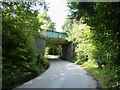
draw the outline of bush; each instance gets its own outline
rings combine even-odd
[[[42,60],[42,65],[46,68],[50,67],[49,66],[49,61],[45,58],[43,59]]]
[[[47,69],[47,65],[50,65],[46,62],[48,61],[45,61],[45,65],[38,63],[38,56],[39,52],[38,52],[36,44],[34,40],[36,36],[37,31],[39,27],[37,18],[36,17],[36,12],[31,11],[30,9],[30,5],[28,5],[32,3],[27,4],[23,3],[11,2],[5,2],[3,3],[2,12],[3,19],[2,22],[3,27],[2,29],[3,33],[2,34],[2,56],[3,60],[2,61],[2,88],[5,89],[11,89],[15,87],[15,86],[33,78],[37,76],[43,72]],[[40,56],[39,58],[42,62],[43,57]]]

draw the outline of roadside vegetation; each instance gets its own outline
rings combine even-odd
[[[14,88],[27,81],[33,78],[34,78],[44,72],[49,66],[49,61],[41,55],[41,54],[38,50],[36,43],[35,42],[37,36],[38,38],[38,30],[46,30],[46,28],[49,30],[51,30],[51,28],[54,28],[54,22],[53,24],[50,18],[46,13],[47,9],[46,3],[45,2],[41,0],[40,2],[20,2],[22,3],[14,2],[2,2],[1,11],[2,9],[2,89],[10,89]],[[32,8],[32,7],[37,5],[37,4],[41,7],[38,9]],[[40,14],[38,11],[40,10],[43,9],[45,13]]]
[[[54,45],[47,45],[45,51],[45,55],[58,55],[58,57],[60,57],[61,51],[61,46],[54,44],[56,45],[52,44]]]
[[[94,2],[68,2],[68,6],[70,11],[70,15],[68,15],[68,19],[66,21],[63,26],[63,30],[70,36],[66,39],[70,41],[71,41],[76,45],[75,50],[75,51],[77,55],[76,59],[73,62],[77,64],[81,65],[85,68],[93,73],[99,81],[102,86],[102,87],[109,88],[116,88],[114,89],[120,88],[120,18],[119,20],[120,12],[120,6],[119,8],[120,2],[106,2],[102,3]]]
[[[103,87],[116,89],[120,87],[120,18],[120,6],[119,8],[120,2],[106,2],[102,3],[94,2],[85,2],[87,3],[79,2],[68,2],[68,6],[70,11],[70,15],[68,15],[68,18],[63,26],[63,30],[67,33],[69,37],[67,39],[68,41],[72,41],[75,46],[75,51],[77,56],[75,60],[73,62],[77,64],[81,65],[86,69],[91,71],[96,77],[102,86]],[[12,2],[2,2],[2,6],[0,6],[0,8],[2,12],[2,88],[5,89],[11,89],[39,75],[45,71],[49,66],[49,64],[48,60],[41,55],[36,44],[36,38],[40,35],[42,35],[39,37],[43,37],[44,35],[38,33],[39,31],[48,30],[54,30],[55,23],[52,22],[50,18],[47,14],[48,7],[44,0],[40,0],[40,1],[24,3]],[[46,49],[47,54],[60,54],[60,48],[56,46],[51,46],[47,48]],[[37,5],[42,6],[39,8],[32,8]],[[39,12],[42,8],[44,12],[45,13],[39,13]]]

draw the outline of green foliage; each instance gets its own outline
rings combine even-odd
[[[37,16],[39,26],[38,30],[39,28],[38,33],[39,31],[39,37],[45,38],[46,34],[45,35],[45,30],[47,30],[54,31],[55,29],[55,23],[51,21],[50,17],[46,14],[48,13],[46,12],[42,13],[39,13]]]
[[[74,23],[72,27],[72,30],[68,32],[69,37],[67,38],[68,40],[74,42],[72,43],[76,44],[75,52],[77,53],[77,62],[76,63],[82,64],[83,62],[88,60],[89,57],[89,59],[93,58],[92,52],[95,48],[96,47],[92,44],[92,40],[91,40],[93,35],[90,30],[90,26],[89,26],[86,24],[78,23]]]
[[[99,3],[97,2],[92,3],[90,2],[69,2],[68,5],[70,9],[71,15],[69,15],[70,21],[73,21],[73,23],[70,27],[71,32],[70,30],[68,33],[69,37],[68,40],[69,40],[76,44],[76,50],[77,56],[76,63],[81,64],[85,63],[88,59],[93,60],[95,60],[99,68],[106,70],[108,71],[104,73],[108,73],[110,69],[111,70],[110,75],[111,73],[110,78],[113,80],[107,79],[107,83],[106,81],[108,87],[118,86],[120,82],[120,68],[119,70],[120,64],[120,30],[119,32],[120,26],[120,18],[119,20],[120,13],[120,9],[119,5],[120,3],[110,2]],[[114,80],[113,81],[114,76],[116,76]],[[117,73],[115,72],[116,70],[117,72]],[[64,29],[66,29],[65,27]],[[67,29],[69,29],[68,27]],[[86,23],[88,24],[85,24]]]
[[[63,25],[62,28],[64,31],[65,32],[67,32],[71,30],[72,28],[72,22],[74,22],[70,19],[66,19],[66,20]]]
[[[48,55],[49,53],[49,51],[50,47],[46,47],[45,50],[45,55]]]
[[[42,60],[42,65],[46,68],[50,67],[49,66],[49,61],[45,58],[43,59]]]
[[[119,70],[119,68],[115,66],[114,65],[112,69],[110,69],[105,67],[102,69],[98,68],[98,65],[95,60],[89,60],[82,65],[85,69],[86,69],[92,72],[96,77],[100,84],[103,88],[108,88],[112,90],[117,90],[120,84],[119,79],[120,81],[120,75],[119,77],[117,73],[120,73],[118,72]]]
[[[50,18],[47,14],[48,13],[41,13],[43,14],[38,14],[37,19],[38,17],[39,23],[39,27],[40,25],[39,29],[42,30],[49,30],[54,31],[55,29],[55,23],[52,22]]]
[[[40,53],[38,56],[37,63],[38,63],[43,66],[43,67],[47,69],[49,66],[49,60],[48,62],[47,58],[43,57]]]
[[[26,81],[31,79],[43,72],[49,65],[48,61],[47,60],[43,61],[43,64],[38,63],[38,61],[43,60],[44,60],[44,58],[40,56],[40,60],[37,59],[39,59],[38,57],[39,53],[37,50],[36,44],[35,42],[35,38],[37,34],[39,26],[39,22],[37,18],[37,12],[30,9],[31,5],[35,4],[33,3],[18,3],[14,2],[8,3],[3,2],[2,13],[2,19],[3,17],[2,24],[3,25],[2,32],[3,30],[2,37],[2,58],[3,58],[2,63],[2,88],[6,89],[9,88],[14,88],[17,84],[21,84]]]
[[[61,47],[57,45],[48,45],[45,50],[46,50],[46,55],[60,55],[61,49]]]

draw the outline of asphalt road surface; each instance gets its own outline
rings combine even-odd
[[[52,60],[50,60],[50,65],[49,69],[39,76],[34,79],[31,80],[16,88],[96,88],[98,86],[97,82],[93,77],[88,75],[87,71],[86,71],[81,67],[78,65],[76,65],[70,62],[61,60],[54,56],[51,56]]]

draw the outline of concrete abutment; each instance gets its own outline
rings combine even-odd
[[[73,44],[72,43],[68,43],[70,44],[62,45],[62,55],[61,56],[63,60],[67,60],[71,59],[71,58],[73,55],[74,50],[73,49]]]
[[[36,39],[37,48],[39,52],[43,57],[45,53],[45,42],[46,42],[44,38],[42,38],[39,37],[37,38]]]

